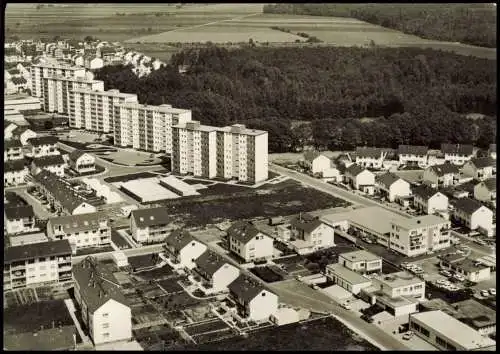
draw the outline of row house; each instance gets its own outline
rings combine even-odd
[[[207,246],[195,239],[188,231],[179,229],[174,231],[167,237],[164,248],[169,257],[175,265],[178,265],[183,268],[192,269],[196,267],[195,261],[207,250]]]
[[[36,230],[35,223],[35,216],[32,205],[24,205],[22,206],[4,207],[4,228],[7,234],[11,234],[26,233],[32,232]]]
[[[314,217],[309,214],[301,214],[293,219],[292,218],[290,225],[291,237],[306,242],[312,252],[325,248],[329,248],[335,246],[334,239],[334,229],[320,220],[319,217]]]
[[[469,160],[474,156],[473,151],[474,150],[472,145],[456,144],[441,144],[441,151],[444,156],[445,161],[452,164],[458,165],[462,165]]]
[[[92,155],[83,151],[76,149],[68,155],[69,167],[74,171],[80,174],[93,172],[96,170],[95,157]]]
[[[23,147],[20,141],[18,140],[8,140],[4,141],[4,161],[9,161],[22,160],[24,157],[23,151]]]
[[[39,137],[31,138],[27,140],[27,148],[28,152],[25,154],[28,156],[34,158],[53,155],[61,155],[57,147],[58,138],[53,136],[43,136]]]
[[[484,233],[488,236],[493,236],[493,212],[488,208],[481,204],[480,202],[470,198],[463,198],[455,201],[452,211],[452,220],[466,227],[471,230],[477,230]]]
[[[477,184],[474,188],[474,198],[480,201],[494,203],[492,204],[496,205],[496,178],[489,178],[484,180]]]
[[[366,168],[371,168],[380,169],[383,167],[383,163],[388,153],[384,149],[372,147],[357,147],[355,154],[356,158],[355,159],[356,164]]]
[[[29,174],[29,171],[27,166],[27,162],[23,159],[24,160],[15,160],[4,162],[4,187],[17,186],[25,183],[27,178]]]
[[[154,208],[149,208],[133,210],[131,213],[130,222],[130,227],[132,238],[139,243],[145,243],[160,242],[164,241],[173,230],[173,224],[172,219],[169,215],[166,207],[158,207]]]
[[[227,231],[229,243],[229,250],[234,254],[238,256],[246,262],[253,262],[261,260],[271,259],[274,253],[273,239],[258,230],[255,226],[248,222],[240,221],[239,222],[233,223]]]
[[[459,168],[454,164],[448,162],[441,165],[437,165],[431,166],[424,170],[422,182],[427,185],[433,188],[440,188],[452,186],[458,183],[459,179]]]
[[[462,174],[469,177],[472,177],[473,179],[481,181],[493,177],[496,173],[496,164],[495,160],[489,157],[485,157],[481,158],[473,158],[466,162],[461,169]]]
[[[424,167],[427,165],[427,159],[428,147],[424,146],[403,145],[399,145],[397,153],[400,165],[414,165]]]
[[[361,191],[370,195],[374,195],[375,176],[372,172],[360,166],[356,163],[357,164],[352,164],[346,168],[345,173],[345,177],[346,181],[353,189]]]
[[[447,196],[437,190],[425,185],[421,185],[413,188],[413,197],[414,195],[413,204],[414,208],[419,211],[429,215],[435,214],[438,212],[447,212],[449,203]]]
[[[31,287],[67,285],[72,284],[72,252],[68,240],[63,240],[59,241],[52,241],[23,245],[4,248],[4,291],[10,290],[14,290]]]
[[[79,250],[91,247],[97,247],[111,245],[111,228],[109,224],[109,218],[102,212],[95,213],[91,213],[50,218],[47,223],[47,236],[53,240],[59,240],[68,239],[74,254]]]
[[[75,280],[74,287],[74,291],[76,302],[81,312],[83,323],[88,330],[90,337],[95,345],[114,342],[129,341],[132,339],[132,314],[130,305],[125,296],[119,282],[108,268],[93,257],[88,257],[73,267],[73,275]]]
[[[43,170],[46,170],[60,177],[64,177],[65,173],[65,169],[67,166],[62,156],[60,155],[50,155],[34,158],[31,164],[31,172],[33,176],[39,173]]]
[[[400,198],[408,198],[411,194],[410,184],[406,181],[395,174],[390,172],[388,172],[383,174],[376,177],[375,180],[376,188],[379,194],[383,195],[388,201],[393,202]]]
[[[240,270],[226,261],[225,259],[216,253],[210,250],[206,250],[199,258],[195,260],[196,267],[194,269],[195,273],[199,275],[202,280],[200,283],[201,290],[207,293],[219,293],[228,291],[228,287],[233,281],[237,279],[240,274]]]

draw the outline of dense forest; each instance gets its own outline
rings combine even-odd
[[[395,147],[401,143],[426,145],[439,148],[440,143],[473,143],[483,147],[496,141],[496,62],[428,49],[410,48],[340,48],[332,47],[310,48],[249,48],[230,50],[214,46],[205,49],[187,50],[174,55],[169,65],[144,77],[137,78],[128,66],[106,66],[96,73],[96,78],[104,81],[107,89],[116,88],[123,92],[137,93],[140,103],[157,104],[168,103],[176,107],[193,109],[193,118],[206,124],[220,126],[239,122],[253,128],[269,130],[269,149],[273,152],[295,151],[305,145],[312,144],[319,148],[347,149],[360,145]],[[464,117],[469,113],[482,113],[486,118],[472,120]],[[179,74],[178,65],[188,65],[189,69],[186,74]]]
[[[497,38],[496,19],[496,8],[493,4],[477,3],[462,4],[458,3],[436,4],[322,4],[306,3],[304,4],[277,4],[264,6],[264,13],[271,13],[305,15],[344,17],[350,17],[424,38],[434,40],[439,40],[462,43],[486,47],[496,48]]]

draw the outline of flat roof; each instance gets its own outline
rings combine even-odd
[[[433,226],[439,224],[447,223],[448,221],[441,217],[434,215],[425,215],[406,219],[402,218],[391,221],[395,224],[407,230],[412,229],[424,227]]]
[[[152,201],[166,199],[174,199],[180,196],[163,187],[158,183],[156,178],[149,178],[147,179],[138,179],[122,183],[121,182],[121,187],[126,190],[139,197],[144,201]]]
[[[137,98],[136,94],[127,93],[123,93],[117,90],[99,91],[94,90],[86,88],[76,88],[71,90],[71,91],[79,93],[86,93],[104,96],[112,96],[126,98],[133,97]]]
[[[410,285],[420,283],[424,283],[424,281],[416,276],[408,272],[404,271],[399,271],[401,272],[397,272],[389,274],[377,275],[372,279],[391,288],[396,288]]]
[[[470,327],[451,316],[440,310],[436,310],[434,311],[429,311],[410,315],[409,317],[417,320],[426,326],[432,329],[442,335],[454,341],[459,345],[467,350],[478,349],[491,346],[495,346],[496,342],[486,336],[482,336],[479,332]]]
[[[337,264],[333,264],[327,265],[327,268],[334,272],[336,274],[343,279],[347,281],[352,284],[358,284],[371,282],[371,280],[365,277],[360,274],[353,271],[345,267],[340,264],[336,263]]]
[[[381,260],[382,258],[376,255],[365,250],[356,250],[358,251],[354,251],[340,254],[339,256],[354,262],[359,261],[370,261]]]
[[[196,131],[215,132],[219,129],[217,127],[205,125],[197,124],[195,124],[200,122],[194,121],[189,121],[191,122],[180,123],[182,124],[173,125],[172,128],[184,129]]]
[[[199,195],[199,194],[194,187],[194,186],[187,183],[183,181],[172,175],[159,179],[160,182],[168,185],[183,193],[184,196],[193,195]]]

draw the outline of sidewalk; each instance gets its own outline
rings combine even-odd
[[[85,335],[78,320],[75,315],[76,309],[72,299],[67,299],[65,300],[64,300],[66,305],[73,320],[77,330],[81,338],[84,345],[93,347],[93,344],[89,337]]]

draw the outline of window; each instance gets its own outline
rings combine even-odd
[[[430,334],[428,330],[422,327],[421,326],[420,331],[421,333],[427,337],[429,337]]]
[[[109,333],[104,333],[101,335],[105,338],[109,338],[110,334],[109,336]]]
[[[45,257],[40,257],[39,260],[39,262],[45,262]]]
[[[103,322],[102,327],[106,329],[107,328],[109,328],[109,323],[104,323]]]
[[[436,342],[439,346],[444,347],[446,347],[446,343],[447,344],[445,340],[438,336],[436,336]]]
[[[103,313],[102,317],[103,315],[103,318],[108,318],[109,314],[107,313]]]

